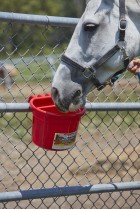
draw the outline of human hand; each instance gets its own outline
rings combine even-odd
[[[128,66],[128,70],[133,73],[137,75],[138,76],[139,84],[140,82],[140,59],[138,58],[133,60],[132,60]]]
[[[140,59],[136,59],[132,60],[128,66],[128,70],[133,73],[136,74],[140,72]]]

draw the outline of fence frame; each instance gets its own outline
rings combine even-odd
[[[43,189],[25,190],[21,191],[5,192],[0,192],[0,202],[5,202],[21,200],[35,199],[66,196],[78,195],[98,193],[114,192],[127,191],[136,190],[140,190],[140,181],[135,181],[133,182],[123,182],[117,183],[103,184],[83,186],[77,186],[63,187]],[[75,27],[79,20],[79,18],[58,17],[43,15],[39,15],[23,14],[4,12],[0,12],[0,22],[8,22],[10,23],[15,22],[29,24],[34,24],[55,26],[62,27]],[[86,103],[86,111],[140,111],[140,103]],[[32,111],[30,107],[29,103],[0,103],[0,113],[13,112],[30,112]]]
[[[103,184],[84,186],[77,186],[61,187],[55,188],[41,189],[27,190],[8,192],[4,192],[0,193],[0,202],[5,202],[34,199],[47,198],[78,195],[85,195],[97,193],[119,192],[124,191],[140,190],[140,181],[135,181],[133,182],[123,182],[117,183]],[[85,105],[87,111],[140,111],[140,103],[86,103],[86,107]],[[0,112],[30,112],[32,111],[30,107],[29,103],[0,103]]]
[[[85,106],[87,111],[140,111],[140,103],[125,103],[119,102],[121,103],[86,103],[86,105]],[[0,111],[1,113],[6,112],[31,112],[30,104],[28,103],[0,103]]]
[[[92,185],[78,186],[60,187],[56,188],[38,189],[30,190],[26,190],[11,192],[4,192],[0,193],[0,202],[6,202],[23,200],[36,199],[45,198],[49,198],[66,196],[94,194],[100,193],[117,192],[125,191],[140,190],[140,181],[135,181],[137,182],[122,182],[118,183],[102,184]]]
[[[6,12],[0,12],[0,22],[13,22],[22,23],[31,24],[48,25],[62,27],[75,27],[77,24],[79,20],[79,18],[61,17],[50,16],[44,15],[40,15],[26,14],[16,13],[10,12],[12,13]]]

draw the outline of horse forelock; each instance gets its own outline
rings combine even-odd
[[[114,4],[114,3],[118,5],[119,5],[119,0],[101,0],[102,3],[109,4]],[[125,0],[127,5],[127,2],[133,4],[135,4],[136,1],[137,5],[138,3],[140,7],[140,0]],[[89,2],[95,2],[97,1],[95,0],[86,0],[87,5]],[[98,3],[100,1],[98,0],[97,0]]]
[[[119,8],[119,0],[89,0],[87,6],[85,15],[86,15],[90,17],[94,15],[95,14],[100,13],[98,14],[107,14],[109,15],[112,10],[117,14],[118,14],[118,9],[116,9],[116,7]],[[136,13],[139,17],[140,13],[140,0],[124,0],[126,4],[126,12],[127,14],[131,12],[131,16],[136,16]],[[104,12],[105,10],[105,13]]]
[[[91,14],[94,14],[101,11],[101,13],[104,9],[108,9],[109,10],[113,8],[114,2],[113,0],[109,1],[111,0],[90,0],[87,6],[87,12],[88,10]],[[91,12],[92,9],[92,13]]]

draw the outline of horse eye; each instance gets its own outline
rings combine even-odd
[[[93,23],[87,23],[85,24],[84,25],[84,30],[86,31],[90,31],[91,32],[95,30],[95,29],[99,26]]]

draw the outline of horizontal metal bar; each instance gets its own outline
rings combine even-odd
[[[75,27],[77,24],[79,20],[79,18],[60,17],[59,17],[43,15],[39,15],[27,14],[4,12],[0,12],[0,21],[3,22],[13,22],[33,24],[49,25],[53,26],[66,27]]]
[[[86,103],[86,107],[87,111],[140,111],[140,103],[132,103],[134,102],[128,103],[124,103],[120,102],[122,103]]]
[[[6,112],[30,112],[31,111],[29,103],[0,103],[0,111],[1,113]]]
[[[123,182],[117,183],[103,184],[84,186],[80,186],[62,187],[54,188],[42,189],[28,190],[9,192],[4,192],[0,193],[0,202],[5,202],[23,200],[35,199],[46,198],[59,197],[64,196],[68,196],[90,194],[99,193],[118,192],[123,191],[140,190],[140,181],[136,181],[138,182]]]
[[[86,107],[85,105],[87,111],[140,111],[140,103],[86,103]],[[31,112],[31,109],[29,103],[0,103],[0,111],[1,113],[6,112]]]

